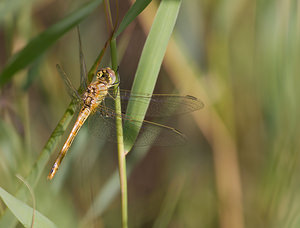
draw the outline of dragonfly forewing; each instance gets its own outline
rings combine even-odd
[[[196,111],[204,107],[204,103],[195,97],[191,96],[183,96],[168,94],[154,94],[150,95],[140,94],[133,94],[127,90],[120,90],[120,96],[122,108],[122,113],[126,113],[129,101],[130,100],[135,102],[137,106],[144,105],[149,105],[145,117],[168,117],[176,115],[181,115]],[[105,105],[109,106],[110,108],[114,109],[114,103],[115,97],[111,96],[107,96],[105,100]],[[135,116],[139,116],[139,113],[135,113]],[[145,115],[142,112],[141,115]]]
[[[81,98],[79,94],[72,84],[68,77],[62,68],[59,64],[56,64],[56,67],[58,72],[60,76],[63,80],[66,87],[67,91],[69,95],[75,102],[79,103],[81,102]]]
[[[85,62],[83,53],[82,49],[81,34],[80,36],[79,26],[77,26],[78,39],[79,43],[79,49],[80,65],[80,90],[83,91],[87,88],[87,84],[88,82],[87,78],[87,74],[86,63]]]

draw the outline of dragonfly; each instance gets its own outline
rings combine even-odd
[[[103,129],[98,129],[101,133],[111,129],[110,139],[115,138],[115,131],[113,121],[116,117],[120,117],[124,121],[128,121],[127,127],[132,127],[141,126],[137,143],[137,145],[146,145],[152,142],[155,144],[164,146],[180,144],[186,141],[185,136],[179,131],[174,128],[145,120],[140,122],[125,114],[127,105],[130,99],[140,103],[150,103],[145,117],[167,117],[175,114],[179,115],[195,111],[200,109],[204,106],[202,102],[193,96],[183,96],[168,94],[154,94],[150,95],[140,94],[133,94],[127,90],[120,90],[119,98],[121,99],[122,109],[122,114],[117,114],[113,108],[109,107],[108,103],[109,99],[112,103],[118,98],[113,95],[112,91],[115,85],[119,83],[117,79],[116,74],[112,69],[108,67],[100,69],[95,76],[95,80],[88,85],[82,95],[79,95],[72,85],[66,74],[58,64],[57,69],[65,83],[69,93],[80,108],[76,121],[70,133],[56,159],[52,167],[48,176],[50,180],[55,176],[62,161],[79,131],[89,116],[93,116],[92,119],[103,119]],[[157,137],[158,131],[160,135]],[[124,129],[126,136],[126,129]]]

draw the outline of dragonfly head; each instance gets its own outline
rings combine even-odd
[[[103,82],[101,83],[105,83],[109,85],[113,85],[114,84],[116,80],[116,76],[114,71],[111,68],[107,67],[108,68],[103,68],[98,71],[96,75],[98,81]]]

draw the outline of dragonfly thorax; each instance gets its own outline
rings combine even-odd
[[[86,91],[83,95],[82,99],[83,99],[84,106],[87,107],[92,110],[96,108],[103,100],[106,95],[107,95],[108,91],[108,87],[109,87],[106,83],[102,83],[98,81],[94,81],[96,82],[92,82],[87,88]]]

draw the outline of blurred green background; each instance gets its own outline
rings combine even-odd
[[[300,5],[298,1],[286,0],[263,1],[237,0],[210,1],[189,0],[182,3],[175,29],[169,45],[155,90],[156,93],[172,93],[195,96],[204,102],[205,106],[202,110],[176,118],[171,118],[164,123],[185,133],[190,140],[183,146],[134,148],[127,156],[128,167],[129,227],[300,227],[299,122],[300,111],[297,104],[300,89]],[[26,177],[34,165],[51,134],[68,106],[70,99],[54,65],[61,64],[75,86],[79,86],[79,50],[76,29],[71,29],[30,65],[15,74],[0,90],[0,186],[13,195],[22,184],[15,174]],[[89,136],[88,123],[80,131],[54,180],[50,182],[46,180],[47,174],[69,131],[67,130],[48,163],[34,190],[37,209],[60,227],[120,227],[121,216],[116,145]],[[6,0],[0,2],[0,72],[15,53],[20,50],[34,37],[71,12],[79,8],[85,1],[32,0],[28,1]],[[121,79],[121,88],[130,89],[145,40],[157,9],[158,2],[153,2],[145,10],[117,39],[119,55],[119,71]],[[108,37],[103,3],[80,23],[83,50],[88,68],[92,65]],[[120,0],[119,9],[120,19],[129,10],[130,2]],[[109,50],[101,66],[109,65]],[[5,214],[5,204],[0,203],[0,215]],[[114,16],[116,11],[112,2]],[[30,197],[27,204],[32,205]]]

